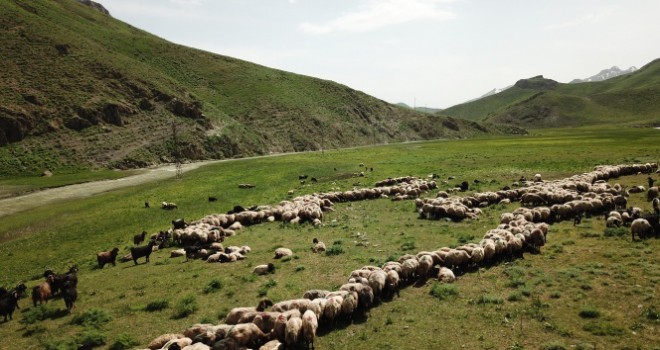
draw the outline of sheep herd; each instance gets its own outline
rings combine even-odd
[[[618,184],[611,186],[606,181],[619,176],[653,172],[658,168],[657,164],[598,166],[591,172],[553,181],[543,181],[538,173],[532,181],[523,183],[523,187],[495,192],[477,193],[467,197],[450,196],[442,190],[435,199],[416,199],[415,205],[421,218],[461,220],[479,216],[480,208],[494,204],[520,201],[523,206],[509,213],[502,213],[499,226],[487,231],[479,242],[404,255],[381,266],[366,266],[351,272],[346,283],[335,290],[312,289],[304,293],[302,297],[273,303],[266,299],[261,301],[257,307],[236,307],[229,312],[223,324],[195,324],[181,334],[164,334],[148,344],[150,349],[240,349],[247,348],[274,349],[312,347],[317,330],[321,327],[332,329],[339,320],[351,321],[355,315],[366,316],[370,308],[384,300],[391,300],[404,287],[431,277],[449,283],[454,281],[457,274],[522,255],[526,251],[538,252],[545,243],[550,224],[587,215],[598,215],[624,212],[632,217],[631,229],[639,234],[660,233],[656,215],[654,224],[641,217],[641,209],[620,209],[616,198],[625,197],[625,190]],[[321,220],[323,211],[332,210],[332,203],[395,196],[414,198],[436,187],[435,183],[408,177],[380,181],[375,188],[317,194],[297,198],[290,202],[286,201],[275,207],[264,207],[240,216],[225,214],[207,216],[198,222],[199,227],[225,227],[237,222],[246,225],[275,220],[294,222]],[[273,265],[258,266],[259,274],[271,272]],[[196,240],[204,236],[197,233]],[[644,222],[649,226],[637,224]]]

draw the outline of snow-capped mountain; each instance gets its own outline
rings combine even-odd
[[[597,74],[587,78],[583,79],[574,79],[569,83],[574,83],[591,82],[602,81],[616,77],[622,75],[631,73],[637,70],[637,68],[633,66],[625,70],[622,70],[617,66],[610,67],[612,68],[602,70]]]

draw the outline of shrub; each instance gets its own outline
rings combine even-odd
[[[628,235],[629,233],[628,229],[624,227],[620,227],[616,228],[606,228],[604,232],[604,236],[607,237],[620,237]]]
[[[452,284],[436,283],[429,293],[440,300],[444,300],[452,296],[458,295],[458,291],[456,287]]]
[[[23,317],[20,321],[20,323],[27,324],[33,324],[38,321],[42,321],[48,319],[55,318],[59,315],[59,310],[53,308],[46,305],[40,305],[37,307],[33,307],[29,309],[23,313]]]
[[[193,295],[188,295],[179,301],[175,307],[174,312],[172,318],[177,319],[183,318],[188,316],[194,313],[198,308],[196,297]]]
[[[476,304],[501,304],[505,301],[503,299],[498,297],[486,295],[480,295],[476,300],[472,300],[471,303]]]
[[[406,251],[415,250],[416,247],[414,242],[410,241],[408,242],[406,242],[401,245],[401,249],[402,251]]]
[[[130,349],[138,345],[139,343],[136,339],[131,336],[131,335],[124,333],[125,334],[120,334],[118,338],[109,348],[109,350],[121,350]]]
[[[305,270],[305,266],[303,265],[299,265],[301,266],[297,266],[294,270],[295,272],[299,272]]]
[[[507,297],[507,300],[512,302],[519,301],[523,299],[523,296],[521,292],[515,292],[511,294]]]
[[[97,329],[90,328],[85,330],[80,334],[75,337],[76,341],[80,348],[88,349],[100,346],[105,344],[106,340],[106,335],[101,331]]]
[[[583,318],[597,318],[600,316],[600,312],[594,307],[589,306],[581,309],[579,313],[579,316]]]
[[[258,291],[258,295],[261,297],[266,296],[268,292],[269,289],[277,285],[277,283],[275,280],[271,279],[270,279],[262,285],[260,287]]]
[[[166,300],[156,300],[151,302],[150,302],[145,306],[144,310],[148,312],[160,311],[169,307],[169,302]]]
[[[332,256],[342,254],[345,252],[342,246],[337,244],[335,244],[330,247],[330,248],[326,250],[326,256]]]
[[[541,345],[541,350],[566,350],[566,348],[563,344],[559,342],[554,341],[552,342],[545,343]]]
[[[223,286],[222,282],[218,279],[212,279],[204,288],[204,293],[208,294],[211,293],[219,291],[222,287]]]
[[[77,325],[81,325],[85,327],[99,329],[101,328],[103,324],[110,322],[112,319],[108,312],[102,309],[97,309],[93,308],[80,314],[73,317],[70,323]]]
[[[648,320],[655,321],[659,321],[660,319],[660,312],[658,311],[652,306],[653,307],[646,308],[642,313],[642,315],[646,317]]]
[[[615,336],[622,335],[625,333],[624,329],[617,327],[605,322],[593,322],[587,324],[583,326],[583,329],[595,335],[604,336]]]

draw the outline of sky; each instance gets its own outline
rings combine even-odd
[[[391,103],[402,102],[415,107],[446,108],[480,96],[495,88],[510,86],[520,79],[539,75],[562,82],[588,77],[615,65],[623,69],[633,66],[639,68],[660,56],[660,0],[648,0],[346,0],[97,0],[116,18],[175,43],[241,59],[274,68],[338,82]]]

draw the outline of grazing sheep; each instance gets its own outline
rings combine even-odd
[[[452,270],[446,267],[441,267],[438,273],[438,277],[437,277],[440,282],[450,283],[454,282],[456,278]]]
[[[279,259],[286,256],[292,256],[293,254],[292,250],[287,248],[280,247],[275,250],[275,254],[274,258],[277,259]]]
[[[316,238],[314,238],[313,241],[314,246],[312,247],[312,251],[315,253],[326,251],[326,245],[322,242],[320,241]]]
[[[50,275],[45,282],[43,282],[37,286],[33,287],[32,294],[32,300],[35,307],[39,304],[46,303],[52,294],[52,290],[51,285],[54,279],[54,275]]]
[[[382,270],[378,270],[371,273],[368,278],[368,282],[370,287],[371,287],[376,298],[380,300],[380,296],[386,285],[388,273]]]
[[[229,328],[225,338],[234,340],[239,347],[248,347],[252,348],[257,347],[261,344],[265,343],[271,339],[271,335],[264,333],[255,323],[241,323]]]
[[[131,253],[132,260],[133,260],[135,265],[138,265],[137,260],[142,257],[145,257],[147,263],[148,261],[149,263],[149,257],[153,250],[155,243],[154,241],[150,241],[147,246],[143,246],[133,247],[130,249]]]
[[[179,218],[181,219],[172,220],[171,222],[173,226],[174,229],[183,229],[190,225],[183,219],[185,218]]]
[[[284,345],[279,340],[275,339],[266,343],[259,348],[259,350],[282,350]]]
[[[314,340],[318,327],[318,319],[316,314],[312,310],[307,310],[302,317],[302,331],[303,339],[305,343],[305,347],[308,348],[314,349]]]
[[[657,197],[652,200],[652,205],[655,214],[660,214],[660,198],[657,198]]]
[[[303,322],[301,318],[297,317],[292,317],[287,321],[285,331],[285,340],[284,344],[285,344],[287,348],[294,348],[299,345]]]
[[[275,267],[271,262],[267,264],[260,265],[256,266],[253,270],[253,274],[254,273],[258,275],[264,275],[270,273],[274,273],[275,269]]]
[[[136,246],[142,243],[145,239],[147,232],[145,231],[141,232],[143,233],[134,236],[134,245],[136,245]]]
[[[647,220],[642,218],[638,218],[633,221],[631,225],[631,229],[632,239],[634,241],[636,233],[641,240],[642,239],[652,235],[654,231],[653,228]]]
[[[330,292],[326,290],[321,290],[316,289],[312,290],[308,290],[303,294],[303,298],[307,299],[312,300],[319,298],[325,298]]]
[[[169,348],[164,346],[172,341],[176,341],[178,339],[182,339],[186,337],[182,334],[177,334],[169,333],[167,334],[163,334],[159,336],[150,342],[147,347],[148,348],[152,350],[163,349],[167,349]]]
[[[110,251],[99,252],[97,255],[97,260],[99,268],[101,269],[103,268],[105,264],[110,263],[114,266],[116,266],[116,258],[118,254],[119,249],[116,247]]]
[[[650,201],[656,198],[660,197],[660,188],[656,186],[657,187],[650,187],[648,191],[647,192],[647,201]]]
[[[171,202],[165,202],[165,201],[161,203],[161,208],[167,210],[178,209],[178,207],[175,203]]]
[[[229,325],[237,324],[238,322],[245,314],[256,311],[258,312],[262,312],[269,306],[273,305],[272,301],[266,298],[263,298],[256,307],[241,307],[233,308],[228,314],[225,319],[225,323]]]

